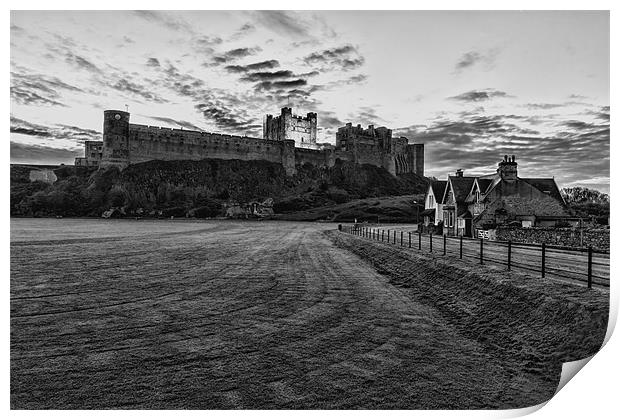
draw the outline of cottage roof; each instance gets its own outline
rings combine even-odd
[[[470,192],[476,177],[454,176],[449,176],[449,180],[454,196],[456,203],[460,203],[465,201]]]
[[[480,188],[481,193],[484,194],[492,183],[493,183],[493,179],[489,178],[478,178],[478,180],[477,181]]]
[[[540,191],[544,193],[548,193],[552,197],[564,204],[566,204],[553,178],[518,178],[521,180],[531,185]]]
[[[440,181],[432,181],[431,184],[432,191],[436,201],[441,199],[443,197],[447,183],[447,181],[443,181],[439,180]]]
[[[508,197],[503,200],[503,207],[511,210],[511,213],[518,215],[534,215],[538,217],[543,216],[570,216],[560,201],[558,202],[551,199],[534,199],[519,197]]]

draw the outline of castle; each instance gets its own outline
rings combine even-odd
[[[369,164],[384,168],[394,175],[409,173],[424,175],[424,144],[409,144],[405,137],[393,138],[391,130],[384,127],[363,129],[359,126],[353,127],[350,123],[338,130],[336,147],[316,144],[317,118],[316,113],[308,113],[306,117],[299,117],[292,114],[291,108],[282,108],[280,116],[267,115],[263,123],[263,139],[248,137],[150,126],[130,123],[130,113],[113,109],[104,111],[103,138],[101,156],[91,156],[94,144],[88,144],[85,158],[76,158],[76,165],[105,167],[116,166],[122,169],[129,165],[154,160],[192,160],[213,159],[264,160],[281,164],[289,175],[296,173],[296,165],[311,164],[315,166],[333,167],[337,159],[362,164]]]

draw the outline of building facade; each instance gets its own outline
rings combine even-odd
[[[85,157],[75,157],[75,166],[86,167],[98,167],[101,162],[103,150],[103,141],[85,141]]]

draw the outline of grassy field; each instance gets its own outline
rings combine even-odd
[[[406,272],[402,259],[388,265],[394,251],[381,244],[366,244],[351,235],[325,234],[334,224],[278,222],[28,219],[11,219],[11,408],[21,409],[157,408],[161,409],[262,408],[513,408],[534,405],[552,396],[559,374],[557,362],[551,371],[539,368],[541,350],[528,337],[528,328],[539,328],[538,323],[524,324],[513,337],[501,346],[501,334],[493,334],[486,323],[501,306],[482,307],[493,299],[483,299],[477,308],[455,284],[444,293],[431,293],[428,285],[418,290],[409,283],[428,273]],[[555,320],[556,308],[550,305],[539,308],[539,316]],[[441,287],[447,277],[438,270],[432,279]],[[578,313],[582,320],[589,320],[586,307]],[[487,313],[479,319],[462,314]],[[579,309],[579,300],[572,295],[571,304]],[[565,323],[573,327],[576,321],[569,319]],[[480,287],[474,296],[483,297]],[[604,303],[605,296],[594,296]],[[570,311],[559,312],[570,318]]]

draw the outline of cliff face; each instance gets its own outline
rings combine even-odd
[[[24,178],[12,177],[11,189],[24,193],[11,195],[11,214],[17,216],[55,215],[72,216],[99,216],[111,207],[122,207],[128,215],[139,214],[147,215],[160,211],[172,215],[184,215],[192,209],[202,209],[192,213],[208,216],[223,215],[223,204],[233,202],[242,203],[273,198],[276,212],[286,212],[345,202],[360,198],[423,193],[427,184],[426,178],[411,174],[395,177],[384,169],[369,165],[358,165],[348,162],[339,161],[331,168],[318,167],[308,164],[298,166],[295,175],[288,175],[280,164],[264,161],[245,161],[209,159],[198,161],[152,161],[129,166],[122,171],[114,167],[96,171],[91,174],[67,171],[57,171],[58,181],[51,185],[39,185],[31,194]]]

